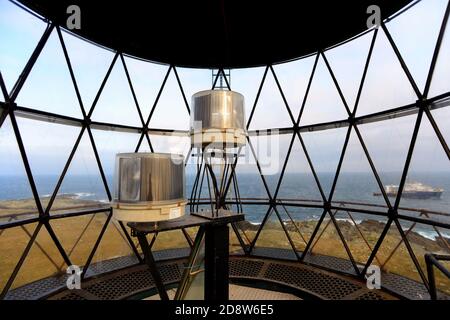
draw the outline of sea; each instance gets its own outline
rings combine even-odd
[[[383,205],[385,200],[381,197],[374,196],[374,192],[380,192],[376,181],[371,173],[354,173],[342,172],[339,176],[332,201],[344,201]],[[440,199],[402,199],[399,207],[422,209],[450,214],[450,172],[418,172],[407,175],[409,180],[422,182],[433,187],[443,188],[444,190]],[[64,194],[77,199],[107,202],[107,198],[102,182],[98,176],[78,175],[65,176],[59,194]],[[315,200],[321,200],[321,196],[316,183],[312,175],[304,173],[290,173],[285,174],[278,191],[278,198],[288,199]],[[0,200],[8,200],[29,199],[33,197],[26,176],[0,175]],[[244,172],[237,175],[241,198],[267,198],[267,193],[262,180],[258,174]],[[45,197],[51,195],[58,179],[57,175],[36,175],[34,179],[40,196]],[[286,207],[293,220],[318,220],[323,210],[314,208],[300,208]],[[245,205],[244,210],[246,220],[254,224],[259,224],[267,211],[268,207],[264,205]],[[329,194],[335,173],[319,172],[318,177],[326,196]],[[401,172],[389,172],[379,174],[383,184],[399,184]],[[268,175],[264,177],[267,186],[272,195],[276,192],[279,175]],[[436,234],[431,227],[419,224],[416,228],[419,233],[429,238],[434,238]],[[353,214],[356,224],[366,219],[385,221],[385,218],[379,218],[374,215]],[[189,197],[195,177],[193,173],[186,173],[186,196]],[[430,215],[430,219],[450,223],[450,217],[438,215]],[[108,175],[107,179],[111,190],[113,180],[112,175]],[[346,220],[345,213],[340,213],[336,218]],[[450,230],[440,230],[446,236],[450,237]],[[404,228],[408,227],[411,223],[404,222]],[[390,199],[392,204],[395,200],[394,197]],[[405,210],[401,212],[408,214]],[[203,195],[207,195],[207,190]]]

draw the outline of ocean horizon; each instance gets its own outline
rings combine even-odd
[[[372,193],[379,191],[376,181],[370,173],[354,173],[342,172],[339,177],[332,201],[341,201],[365,203],[377,205],[385,205],[383,198]],[[414,173],[410,175],[411,179],[436,187],[445,189],[440,199],[401,199],[400,207],[450,213],[450,173],[431,173]],[[102,182],[99,176],[89,175],[67,175],[64,180],[58,194],[81,200],[91,200],[108,203],[108,199]],[[278,193],[278,198],[288,199],[321,200],[321,196],[316,183],[311,175],[304,173],[288,173],[284,177]],[[23,200],[33,198],[26,176],[0,175],[0,201],[15,200]],[[259,174],[243,173],[238,173],[238,180],[241,198],[267,198],[267,194]],[[40,197],[44,198],[51,195],[58,180],[58,175],[36,175],[34,178]],[[293,219],[298,221],[317,220],[324,210],[318,208],[303,208],[290,207],[289,212]],[[268,209],[268,205],[244,205],[244,211],[247,221],[253,224],[259,224]],[[328,196],[335,173],[327,173],[323,172],[318,174],[324,193]],[[384,184],[397,184],[401,173],[379,173]],[[272,195],[274,194],[278,181],[279,175],[265,176],[266,182]],[[356,223],[369,219],[384,221],[381,216],[353,213]],[[186,197],[189,197],[195,175],[191,173],[186,173]],[[435,237],[433,230],[427,226],[422,226],[416,230],[427,238]],[[339,220],[345,220],[352,223],[343,212],[335,216]],[[108,184],[112,193],[113,175],[107,175]],[[448,222],[449,217],[435,217]],[[450,232],[444,231],[445,236],[450,237]],[[206,188],[203,195],[207,194]],[[390,198],[393,204],[394,198]],[[408,227],[411,223],[405,223]]]
[[[372,194],[380,191],[375,179],[371,173],[350,172],[342,172],[339,176],[332,201],[343,201],[366,202],[372,204],[384,204],[383,198]],[[440,199],[402,199],[401,203],[403,207],[416,208],[425,208],[432,211],[450,212],[450,172],[418,172],[407,175],[409,180],[422,182],[433,187],[443,188],[444,190]],[[59,194],[70,194],[85,200],[107,200],[103,184],[99,175],[83,175],[66,175],[59,190]],[[285,174],[278,193],[278,198],[293,199],[321,200],[321,195],[316,183],[311,174],[297,172]],[[30,199],[32,196],[27,177],[23,175],[0,175],[0,200],[13,200]],[[239,172],[237,176],[241,198],[267,198],[267,194],[260,176],[254,173],[243,173]],[[45,174],[41,175],[33,175],[40,197],[49,197],[53,192],[59,177],[58,175]],[[317,174],[325,196],[328,197],[335,173],[329,172],[318,172]],[[401,173],[393,172],[388,173],[380,173],[380,178],[384,185],[393,184],[399,184]],[[266,175],[264,178],[272,195],[274,194],[279,179],[279,175]],[[187,172],[186,177],[186,197],[189,197],[195,176],[195,174]],[[113,192],[113,175],[106,175],[110,191]]]

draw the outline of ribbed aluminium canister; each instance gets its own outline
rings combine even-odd
[[[116,170],[114,180],[114,191],[113,208],[115,215],[118,220],[132,221],[154,221],[165,220],[175,218],[184,214],[185,196],[185,176],[184,157],[181,155],[158,153],[120,153],[116,155]]]
[[[207,90],[198,92],[192,96],[192,104],[190,128],[191,140],[193,145],[202,144],[207,144],[213,142],[227,142],[239,145],[245,142],[245,137],[246,133],[245,126],[245,120],[244,97],[240,93],[228,90]]]
[[[121,153],[116,155],[116,172],[114,200],[117,202],[143,204],[164,204],[185,199],[185,184],[184,159],[182,155],[167,154],[159,153]]]

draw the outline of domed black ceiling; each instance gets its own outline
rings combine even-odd
[[[373,4],[380,5],[383,20],[408,4],[411,0],[305,1],[291,1],[209,0],[210,1],[188,0],[145,1],[141,0],[114,1],[72,0],[20,0],[20,2],[41,15],[65,27],[68,15],[65,11],[69,5],[78,4],[81,10],[81,30],[72,30],[81,36],[104,46],[115,49],[127,54],[154,61],[173,64],[179,66],[209,68],[225,67],[230,68],[255,66],[284,61],[299,57],[330,46],[345,40],[365,30],[368,16],[366,12],[368,6]]]

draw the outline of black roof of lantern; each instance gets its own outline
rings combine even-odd
[[[381,15],[384,20],[408,4],[412,0],[307,1],[243,1],[233,0],[186,1],[176,0],[155,1],[129,0],[125,1],[49,0],[20,0],[21,4],[65,28],[68,15],[67,6],[75,4],[79,6],[81,11],[81,29],[73,32],[91,41],[126,54],[157,62],[168,63],[180,66],[206,68],[223,67],[227,68],[257,66],[280,62],[303,56],[346,40],[362,32],[367,29],[366,22],[369,15],[366,11],[368,6],[375,4],[381,8]]]

